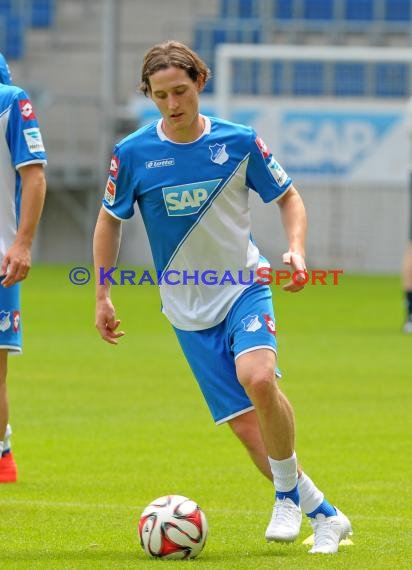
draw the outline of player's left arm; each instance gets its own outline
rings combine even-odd
[[[35,163],[22,166],[19,170],[22,183],[22,189],[20,215],[19,225],[14,242],[5,254],[1,266],[1,274],[6,275],[2,282],[3,287],[9,287],[26,278],[31,266],[31,247],[43,208],[46,191],[46,182],[43,165]]]
[[[282,221],[285,231],[289,246],[287,252],[283,254],[283,263],[291,266],[296,274],[295,278],[283,286],[283,290],[291,292],[297,292],[303,289],[304,285],[306,268],[305,259],[305,246],[307,226],[307,219],[305,207],[302,199],[298,191],[292,185],[286,193],[279,199],[277,203],[280,209]]]

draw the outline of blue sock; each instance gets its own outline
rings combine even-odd
[[[315,510],[310,513],[306,515],[311,518],[315,518],[317,514],[322,514],[326,517],[335,516],[337,513],[335,507],[333,507],[325,498],[322,503]]]
[[[408,319],[412,321],[412,291],[406,291],[405,293],[406,303],[407,315]]]
[[[287,498],[291,499],[298,507],[299,505],[299,494],[297,484],[293,489],[287,492],[276,491],[276,498],[282,499]]]

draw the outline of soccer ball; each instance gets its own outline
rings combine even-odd
[[[187,559],[196,557],[204,547],[207,538],[208,524],[205,515],[196,502],[184,496],[178,495],[167,495],[154,500],[145,508],[139,520],[138,529],[141,546],[146,553],[153,558],[176,559]]]

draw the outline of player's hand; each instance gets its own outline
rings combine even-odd
[[[289,292],[294,293],[301,291],[304,287],[307,281],[307,271],[304,256],[297,252],[289,251],[284,253],[282,259],[284,264],[290,265],[293,270],[293,279],[287,283],[282,287],[285,291]]]
[[[96,327],[102,338],[104,340],[110,344],[118,344],[118,339],[126,334],[122,331],[116,330],[122,321],[116,318],[114,306],[109,298],[105,298],[104,300],[97,301],[96,310]]]
[[[23,246],[15,243],[9,249],[4,256],[1,266],[0,275],[5,275],[0,284],[6,288],[7,288],[27,278],[31,265],[31,255],[30,250],[27,246]]]

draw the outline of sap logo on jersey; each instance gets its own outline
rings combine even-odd
[[[205,181],[195,183],[163,188],[163,196],[167,211],[169,216],[181,216],[195,214],[199,211],[209,198],[215,191],[219,185],[222,179],[217,179],[213,180]]]

